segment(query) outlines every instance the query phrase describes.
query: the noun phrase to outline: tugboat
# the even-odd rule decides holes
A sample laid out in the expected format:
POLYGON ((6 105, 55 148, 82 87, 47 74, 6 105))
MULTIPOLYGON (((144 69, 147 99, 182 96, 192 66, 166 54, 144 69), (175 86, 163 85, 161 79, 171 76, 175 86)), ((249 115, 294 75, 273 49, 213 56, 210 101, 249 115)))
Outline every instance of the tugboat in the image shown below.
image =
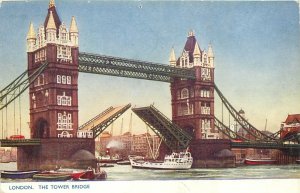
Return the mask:
POLYGON ((164 161, 148 161, 142 160, 130 159, 131 166, 134 168, 143 169, 149 169, 168 170, 186 170, 191 168, 193 161, 193 159, 190 153, 191 152, 184 152, 176 153, 174 152, 170 155, 166 155, 164 159, 164 161))

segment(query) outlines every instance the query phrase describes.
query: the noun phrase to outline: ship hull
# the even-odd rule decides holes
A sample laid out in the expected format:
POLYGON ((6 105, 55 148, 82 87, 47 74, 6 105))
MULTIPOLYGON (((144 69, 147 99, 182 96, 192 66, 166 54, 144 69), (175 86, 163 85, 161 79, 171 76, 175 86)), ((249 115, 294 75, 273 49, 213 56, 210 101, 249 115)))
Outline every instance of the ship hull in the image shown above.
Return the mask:
POLYGON ((276 160, 268 159, 245 159, 244 163, 247 165, 268 165, 275 164, 276 162, 276 160))

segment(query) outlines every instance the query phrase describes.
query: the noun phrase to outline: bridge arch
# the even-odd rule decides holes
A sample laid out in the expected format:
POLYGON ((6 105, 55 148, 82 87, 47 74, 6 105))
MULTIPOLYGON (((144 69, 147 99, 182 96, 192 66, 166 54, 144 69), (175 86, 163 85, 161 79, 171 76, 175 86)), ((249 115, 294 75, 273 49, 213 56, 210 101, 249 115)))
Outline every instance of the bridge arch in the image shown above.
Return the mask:
POLYGON ((36 122, 34 124, 34 129, 33 127, 34 132, 33 134, 33 138, 49 138, 50 134, 49 133, 49 124, 47 120, 41 117, 39 118, 38 118, 36 122))

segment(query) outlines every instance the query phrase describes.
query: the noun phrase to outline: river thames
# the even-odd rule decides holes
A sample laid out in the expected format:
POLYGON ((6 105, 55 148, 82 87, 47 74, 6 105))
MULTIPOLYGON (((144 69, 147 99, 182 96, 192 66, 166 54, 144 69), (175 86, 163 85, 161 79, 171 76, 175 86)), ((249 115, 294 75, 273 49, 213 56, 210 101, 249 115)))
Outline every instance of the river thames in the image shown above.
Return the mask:
MULTIPOLYGON (((110 181, 122 181, 145 180, 204 180, 213 179, 217 180, 232 179, 300 179, 300 165, 277 165, 245 166, 241 166, 234 168, 220 168, 222 169, 201 168, 186 170, 169 171, 159 170, 154 170, 134 169, 129 165, 114 165, 114 167, 101 168, 106 171, 108 175, 107 180, 110 181)), ((16 170, 16 162, 12 162, 10 163, 0 163, 0 170, 16 170)), ((1 179, 1 182, 12 182, 12 180, 1 179)))
MULTIPOLYGON (((1 179, 0 188, 0 193, 14 193, 18 192, 27 193, 55 192, 78 193, 86 192, 123 193, 170 193, 200 193, 198 192, 209 193, 231 192, 240 193, 280 193, 285 192, 292 193, 296 193, 300 192, 300 165, 276 165, 254 166, 242 166, 234 168, 212 169, 205 168, 175 171, 151 170, 132 169, 130 165, 116 165, 113 167, 101 168, 107 172, 108 178, 104 181, 77 181, 55 182, 34 182, 30 179, 17 180, 1 179), (72 189, 75 186, 89 187, 86 189, 72 189), (21 190, 16 190, 19 188, 24 188, 21 190)), ((10 163, 0 163, 0 170, 16 170, 16 162, 10 163)))

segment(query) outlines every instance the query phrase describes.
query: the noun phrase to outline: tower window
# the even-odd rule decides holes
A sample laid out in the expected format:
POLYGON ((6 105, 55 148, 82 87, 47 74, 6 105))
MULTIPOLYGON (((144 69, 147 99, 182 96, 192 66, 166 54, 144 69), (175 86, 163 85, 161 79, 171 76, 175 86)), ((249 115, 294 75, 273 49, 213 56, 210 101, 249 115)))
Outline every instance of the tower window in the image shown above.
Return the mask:
POLYGON ((200 91, 200 96, 202 97, 209 98, 210 96, 210 91, 205 89, 204 89, 200 91))
POLYGON ((61 75, 57 75, 57 83, 61 83, 61 75))
POLYGON ((205 114, 209 115, 210 113, 210 104, 208 103, 202 103, 201 106, 201 114, 205 114))
POLYGON ((67 96, 66 97, 65 92, 63 92, 63 95, 58 95, 57 98, 57 105, 66 106, 71 106, 72 102, 72 98, 71 96, 67 96))
POLYGON ((66 84, 66 76, 63 75, 62 78, 62 84, 66 84))
POLYGON ((182 99, 190 97, 189 96, 189 92, 187 88, 183 88, 185 89, 182 89, 181 93, 181 97, 182 99))
POLYGON ((71 113, 68 113, 64 112, 62 113, 58 113, 57 129, 58 130, 72 130, 72 117, 71 113))
POLYGON ((71 84, 71 76, 67 76, 67 84, 71 84))

